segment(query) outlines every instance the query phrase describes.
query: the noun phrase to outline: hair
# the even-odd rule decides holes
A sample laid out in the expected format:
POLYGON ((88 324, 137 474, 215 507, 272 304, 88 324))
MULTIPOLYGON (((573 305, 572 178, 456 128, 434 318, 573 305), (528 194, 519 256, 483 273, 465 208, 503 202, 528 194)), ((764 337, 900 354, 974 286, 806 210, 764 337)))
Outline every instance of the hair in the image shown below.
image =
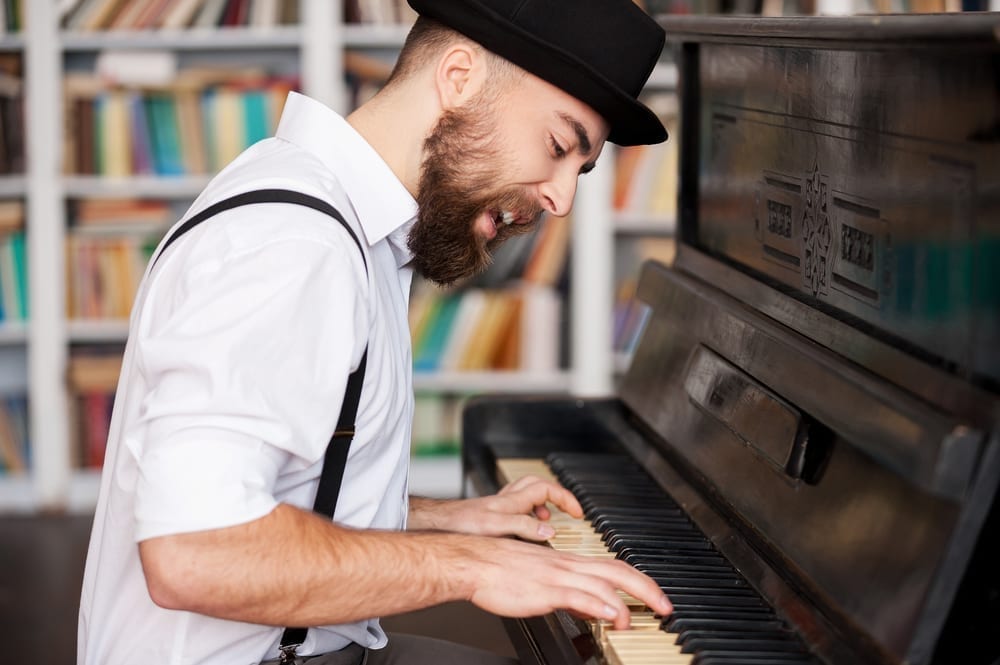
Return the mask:
POLYGON ((386 83, 387 87, 398 81, 405 81, 430 62, 436 60, 454 41, 462 41, 472 44, 486 59, 488 79, 492 85, 500 86, 511 83, 525 74, 524 70, 502 57, 490 51, 471 39, 435 20, 419 16, 408 34, 392 72, 386 83))

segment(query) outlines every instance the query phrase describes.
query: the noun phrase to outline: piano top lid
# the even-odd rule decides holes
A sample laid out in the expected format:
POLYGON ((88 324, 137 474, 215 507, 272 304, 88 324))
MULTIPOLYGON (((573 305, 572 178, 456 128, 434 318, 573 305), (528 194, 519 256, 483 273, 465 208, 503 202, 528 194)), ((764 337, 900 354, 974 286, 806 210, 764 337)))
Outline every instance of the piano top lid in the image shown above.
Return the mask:
POLYGON ((701 15, 665 15, 657 18, 670 41, 711 41, 719 39, 731 42, 742 40, 767 40, 772 43, 785 42, 789 44, 821 44, 828 47, 838 47, 838 43, 861 45, 866 44, 879 48, 906 47, 915 43, 930 44, 997 44, 1000 40, 1000 12, 963 12, 942 14, 880 14, 845 16, 804 16, 768 17, 701 15))
MULTIPOLYGON (((868 340, 876 340, 996 395, 1000 393, 1000 37, 1000 12, 938 15, 756 18, 707 16, 662 17, 668 40, 676 43, 680 105, 678 203, 678 253, 675 266, 715 285, 748 280, 764 288, 742 290, 740 297, 749 306, 896 382, 908 380, 897 364, 878 357, 868 340), (845 324, 855 332, 830 336, 830 326, 799 314, 804 308, 845 324), (781 300, 795 300, 804 307, 792 307, 781 300)), ((945 390, 929 386, 915 388, 933 403, 958 401, 945 390)))

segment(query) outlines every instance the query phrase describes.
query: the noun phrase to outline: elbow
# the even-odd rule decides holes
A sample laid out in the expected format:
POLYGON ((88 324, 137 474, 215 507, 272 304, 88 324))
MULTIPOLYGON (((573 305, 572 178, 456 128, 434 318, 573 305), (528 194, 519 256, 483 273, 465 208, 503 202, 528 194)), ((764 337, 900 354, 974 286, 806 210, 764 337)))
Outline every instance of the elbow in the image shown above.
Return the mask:
POLYGON ((139 547, 140 558, 149 596, 156 605, 164 609, 173 610, 196 611, 198 606, 197 579, 185 569, 183 553, 170 537, 162 537, 140 542, 139 547))

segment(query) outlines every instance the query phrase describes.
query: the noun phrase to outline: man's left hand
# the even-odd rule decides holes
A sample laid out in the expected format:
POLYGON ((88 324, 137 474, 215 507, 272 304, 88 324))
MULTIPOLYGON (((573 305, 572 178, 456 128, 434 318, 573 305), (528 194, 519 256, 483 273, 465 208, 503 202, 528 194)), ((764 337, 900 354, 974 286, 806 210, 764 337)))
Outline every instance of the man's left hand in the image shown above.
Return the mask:
POLYGON ((545 504, 550 503, 560 510, 574 517, 582 517, 583 511, 573 494, 559 485, 533 476, 525 476, 506 486, 496 495, 472 499, 444 501, 414 497, 410 498, 409 530, 430 529, 489 536, 515 536, 532 541, 544 541, 554 535, 554 530, 548 522, 551 514, 545 504))

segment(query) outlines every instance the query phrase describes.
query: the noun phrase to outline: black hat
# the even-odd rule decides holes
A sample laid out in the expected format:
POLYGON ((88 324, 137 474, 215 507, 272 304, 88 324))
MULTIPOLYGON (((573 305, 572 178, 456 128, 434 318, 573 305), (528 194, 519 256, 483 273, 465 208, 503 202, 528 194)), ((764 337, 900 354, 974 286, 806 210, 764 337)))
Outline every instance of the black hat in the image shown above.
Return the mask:
POLYGON ((603 116, 610 126, 609 141, 620 145, 657 144, 667 139, 667 132, 655 114, 637 99, 662 50, 665 38, 664 30, 631 0, 407 0, 414 10, 459 32, 491 51, 581 100, 603 116))

